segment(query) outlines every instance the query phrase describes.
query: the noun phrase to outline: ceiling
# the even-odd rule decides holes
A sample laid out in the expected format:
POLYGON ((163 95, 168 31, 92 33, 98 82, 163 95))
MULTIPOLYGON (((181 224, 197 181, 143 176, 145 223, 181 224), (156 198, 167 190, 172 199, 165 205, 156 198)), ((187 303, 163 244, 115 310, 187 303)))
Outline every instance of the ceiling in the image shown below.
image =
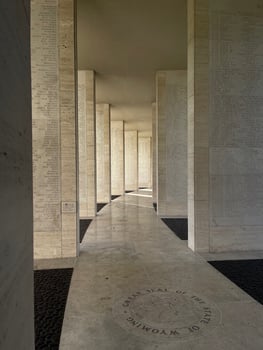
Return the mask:
POLYGON ((151 133, 152 104, 155 100, 155 72, 161 70, 186 69, 187 61, 186 12, 187 0, 77 0, 78 65, 81 70, 96 70, 96 93, 97 103, 110 103, 112 120, 125 120, 127 129, 136 129, 145 133, 151 133))

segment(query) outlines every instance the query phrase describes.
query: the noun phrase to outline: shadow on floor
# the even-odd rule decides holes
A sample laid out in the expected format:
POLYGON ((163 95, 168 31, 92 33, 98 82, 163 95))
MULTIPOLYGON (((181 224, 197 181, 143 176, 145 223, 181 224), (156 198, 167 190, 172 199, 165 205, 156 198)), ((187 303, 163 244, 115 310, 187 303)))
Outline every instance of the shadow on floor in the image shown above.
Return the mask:
POLYGON ((176 236, 182 240, 188 240, 188 220, 185 218, 161 218, 161 219, 176 235, 176 236))
POLYGON ((112 200, 116 199, 122 196, 120 195, 112 195, 111 197, 111 201, 112 200))
POLYGON ((34 271, 34 297, 35 319, 35 350, 48 350, 46 349, 58 350, 60 339, 63 321, 66 303, 73 270, 71 267, 66 269, 58 269, 34 271))
POLYGON ((108 204, 109 203, 97 203, 97 212, 99 212, 102 208, 108 204))
POLYGON ((263 304, 263 259, 254 259, 252 260, 241 260, 207 261, 215 268, 234 283, 252 297, 260 303, 263 304))
POLYGON ((86 232, 89 226, 92 221, 92 219, 80 219, 79 222, 79 231, 80 239, 80 243, 82 242, 86 232))

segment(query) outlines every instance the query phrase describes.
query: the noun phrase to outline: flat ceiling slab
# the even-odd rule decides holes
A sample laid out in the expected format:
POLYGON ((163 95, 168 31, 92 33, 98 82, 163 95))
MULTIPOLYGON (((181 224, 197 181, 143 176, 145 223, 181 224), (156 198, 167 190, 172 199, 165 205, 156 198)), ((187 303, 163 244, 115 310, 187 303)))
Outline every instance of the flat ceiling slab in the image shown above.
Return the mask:
POLYGON ((96 87, 97 103, 110 103, 112 107, 112 118, 116 120, 124 119, 129 125, 128 129, 136 127, 141 131, 151 130, 152 112, 151 105, 155 100, 155 77, 156 71, 161 70, 186 69, 187 59, 187 29, 186 15, 187 11, 187 0, 77 0, 78 60, 79 69, 90 69, 95 70, 97 74, 96 87))

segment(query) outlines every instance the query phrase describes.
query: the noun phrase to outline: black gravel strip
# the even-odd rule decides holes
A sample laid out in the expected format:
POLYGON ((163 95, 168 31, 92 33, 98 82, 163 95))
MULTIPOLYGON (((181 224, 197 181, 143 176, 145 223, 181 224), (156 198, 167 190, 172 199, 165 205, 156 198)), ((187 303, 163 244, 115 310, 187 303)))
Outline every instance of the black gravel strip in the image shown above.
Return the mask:
POLYGON ((79 227, 80 243, 82 242, 86 232, 89 226, 92 221, 92 219, 80 219, 79 222, 79 227))
POLYGON ((122 196, 120 195, 112 195, 111 197, 111 201, 112 200, 116 199, 122 196))
POLYGON ((261 304, 263 304, 263 259, 254 259, 252 260, 238 260, 216 261, 209 261, 210 264, 239 287, 261 304))
POLYGON ((35 324, 35 350, 58 350, 60 339, 64 315, 67 298, 73 270, 71 267, 66 269, 58 269, 34 271, 34 290, 35 324))
POLYGON ((176 236, 182 240, 188 240, 188 220, 185 218, 162 218, 162 220, 176 235, 176 236))
POLYGON ((97 203, 97 212, 99 212, 102 208, 108 204, 109 203, 97 203))
POLYGON ((157 203, 153 203, 153 207, 156 212, 157 210, 157 203))

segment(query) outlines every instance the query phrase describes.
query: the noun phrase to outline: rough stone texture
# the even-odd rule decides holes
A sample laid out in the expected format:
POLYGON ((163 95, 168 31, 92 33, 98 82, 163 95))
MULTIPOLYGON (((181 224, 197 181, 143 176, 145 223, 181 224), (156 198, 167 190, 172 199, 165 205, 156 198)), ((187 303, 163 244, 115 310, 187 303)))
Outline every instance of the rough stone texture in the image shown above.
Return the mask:
POLYGON ((96 213, 96 136, 95 113, 96 115, 95 104, 95 73, 92 71, 78 71, 78 127, 79 137, 78 141, 79 155, 79 204, 80 216, 81 218, 94 217, 96 213))
POLYGON ((262 179, 261 156, 263 149, 262 139, 263 125, 261 121, 263 97, 262 89, 263 77, 262 59, 263 55, 262 39, 263 31, 263 16, 262 3, 258 1, 210 1, 189 1, 189 51, 188 102, 189 142, 188 146, 189 172, 189 242, 191 249, 202 251, 255 250, 263 249, 263 215, 262 179))
POLYGON ((97 182, 97 203, 107 203, 111 201, 111 189, 110 168, 111 164, 110 141, 110 104, 97 104, 96 107, 96 158, 97 170, 96 174, 97 182))
POLYGON ((75 107, 75 65, 74 42, 74 1, 41 0, 31 2, 31 50, 32 72, 33 154, 34 206, 34 252, 36 258, 68 257, 76 255, 76 238, 77 234, 76 213, 76 172, 75 107))
POLYGON ((138 178, 139 188, 144 188, 142 187, 151 188, 152 186, 152 138, 150 137, 143 137, 139 136, 138 146, 139 162, 138 178))
POLYGON ((125 131, 125 191, 134 191, 138 189, 138 131, 125 131))
POLYGON ((157 114, 158 124, 157 128, 158 148, 158 174, 157 178, 158 184, 158 214, 164 216, 187 217, 187 117, 186 84, 187 80, 186 71, 182 70, 180 71, 162 71, 157 73, 156 81, 157 95, 157 114))
POLYGON ((0 82, 0 104, 1 108, 0 129, 0 180, 1 186, 0 205, 1 209, 0 213, 1 228, 0 243, 0 349, 7 350, 34 350, 33 297, 33 244, 32 239, 33 235, 32 180, 32 145, 31 130, 32 126, 31 113, 30 51, 30 1, 10 1, 0 1, 0 43, 1 47, 0 62, 1 77, 0 82))
POLYGON ((157 162, 157 133, 156 135, 157 129, 157 116, 156 103, 153 103, 152 106, 152 167, 153 171, 152 178, 152 191, 153 203, 157 205, 157 166, 156 168, 157 162))
POLYGON ((124 189, 124 180, 125 182, 124 173, 125 169, 124 168, 124 121, 111 121, 111 191, 112 195, 123 195, 125 190, 124 189))

